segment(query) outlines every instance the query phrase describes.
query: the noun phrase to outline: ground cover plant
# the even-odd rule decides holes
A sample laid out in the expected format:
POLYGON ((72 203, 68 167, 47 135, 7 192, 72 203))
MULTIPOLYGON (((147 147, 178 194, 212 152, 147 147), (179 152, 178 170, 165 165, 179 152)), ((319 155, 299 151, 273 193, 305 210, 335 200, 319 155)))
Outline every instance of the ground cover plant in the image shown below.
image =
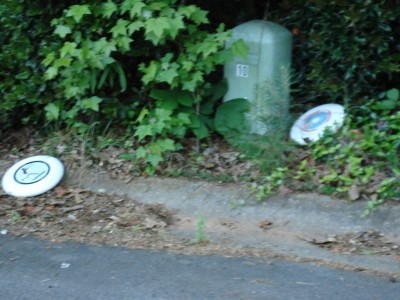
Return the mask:
POLYGON ((257 198, 260 200, 284 187, 288 189, 303 190, 317 190, 322 193, 339 195, 352 201, 360 199, 368 200, 368 207, 363 215, 367 215, 386 199, 400 199, 400 167, 399 160, 400 130, 399 89, 392 89, 370 100, 363 106, 348 108, 348 115, 345 123, 338 133, 326 132, 323 138, 307 146, 292 164, 275 169, 272 173, 265 177, 261 184, 253 184, 253 191, 257 191, 257 198))

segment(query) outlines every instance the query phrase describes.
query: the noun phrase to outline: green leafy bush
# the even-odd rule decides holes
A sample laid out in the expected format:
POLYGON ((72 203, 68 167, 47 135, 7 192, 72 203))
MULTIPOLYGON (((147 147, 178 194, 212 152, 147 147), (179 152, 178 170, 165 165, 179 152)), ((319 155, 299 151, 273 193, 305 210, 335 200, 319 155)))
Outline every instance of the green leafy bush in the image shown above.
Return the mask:
POLYGON ((54 101, 47 104, 45 108, 47 120, 69 124, 73 124, 78 120, 89 122, 103 118, 122 120, 131 129, 137 130, 134 136, 141 145, 136 151, 135 158, 150 164, 152 171, 162 161, 165 152, 179 150, 178 142, 187 132, 191 132, 199 139, 207 137, 212 126, 212 115, 217 100, 223 96, 225 90, 222 83, 210 84, 208 78, 216 68, 237 53, 245 55, 248 47, 242 42, 235 43, 230 49, 225 49, 225 43, 231 35, 221 24, 213 34, 202 27, 208 23, 207 12, 194 5, 179 5, 176 0, 108 0, 68 7, 60 18, 53 20, 54 34, 61 42, 59 48, 48 53, 43 63, 47 68, 45 75, 47 82, 53 82, 59 91, 54 101))
POLYGON ((3 0, 0 4, 0 27, 2 31, 0 39, 0 121, 2 126, 7 127, 23 123, 36 122, 40 118, 43 105, 52 98, 51 87, 42 80, 43 68, 40 63, 43 49, 50 49, 56 44, 51 37, 52 30, 49 26, 50 21, 62 11, 68 1, 58 1, 56 6, 54 1, 34 0, 15 1, 11 0, 3 0))
POLYGON ((400 60, 399 44, 400 30, 398 23, 400 8, 397 1, 387 0, 373 1, 323 0, 301 1, 283 1, 273 10, 268 14, 269 18, 291 29, 294 36, 293 63, 296 79, 296 91, 293 95, 297 103, 306 102, 334 102, 356 104, 363 100, 363 96, 374 94, 399 84, 400 60))
MULTIPOLYGON (((125 98, 124 104, 139 101, 149 109, 148 92, 156 88, 173 89, 177 94, 181 93, 184 100, 172 99, 179 105, 192 108, 199 116, 199 103, 203 100, 202 95, 208 88, 205 78, 227 59, 230 53, 224 49, 224 43, 230 35, 220 26, 215 34, 201 29, 201 25, 208 23, 207 12, 193 5, 177 5, 175 0, 146 1, 136 0, 119 1, 103 1, 92 4, 74 5, 65 10, 61 18, 53 20, 54 32, 63 42, 59 49, 48 54, 43 62, 47 67, 45 76, 48 81, 54 80, 61 93, 57 96, 63 101, 54 101, 46 107, 49 119, 73 120, 83 114, 93 111, 104 113, 109 111, 101 109, 112 99, 121 101, 125 98), (141 95, 138 91, 145 91, 141 95), (145 84, 145 89, 140 88, 145 84)), ((171 102, 169 97, 166 101, 171 102)))

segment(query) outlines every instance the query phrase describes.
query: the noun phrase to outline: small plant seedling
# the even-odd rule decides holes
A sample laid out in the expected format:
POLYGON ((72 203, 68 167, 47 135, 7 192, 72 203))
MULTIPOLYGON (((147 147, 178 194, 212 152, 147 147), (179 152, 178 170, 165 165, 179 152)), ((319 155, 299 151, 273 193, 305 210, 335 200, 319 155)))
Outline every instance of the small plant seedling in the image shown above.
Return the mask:
POLYGON ((196 243, 203 243, 207 242, 206 236, 205 233, 205 225, 206 221, 204 216, 200 214, 196 225, 196 243))
POLYGON ((245 200, 243 199, 238 199, 240 200, 235 199, 234 202, 233 200, 230 206, 230 209, 233 210, 237 208, 239 204, 241 206, 245 205, 245 200))
POLYGON ((20 220, 21 216, 16 210, 11 210, 9 213, 9 214, 11 218, 9 220, 11 224, 15 224, 20 220))

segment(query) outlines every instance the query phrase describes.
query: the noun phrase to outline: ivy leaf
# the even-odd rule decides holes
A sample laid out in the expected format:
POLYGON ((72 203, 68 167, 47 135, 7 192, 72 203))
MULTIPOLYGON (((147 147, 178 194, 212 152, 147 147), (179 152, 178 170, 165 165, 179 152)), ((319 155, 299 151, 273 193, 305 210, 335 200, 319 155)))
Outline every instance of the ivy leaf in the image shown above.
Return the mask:
POLYGON ((120 35, 125 36, 127 35, 127 27, 129 23, 129 21, 121 19, 120 18, 117 22, 117 24, 108 32, 112 33, 113 38, 115 38, 120 35))
POLYGON ((155 61, 151 61, 149 66, 147 67, 146 68, 144 64, 141 64, 139 67, 142 72, 146 74, 143 76, 142 77, 142 82, 147 85, 147 84, 155 79, 157 72, 159 68, 159 63, 158 63, 155 61))
POLYGON ((168 6, 169 5, 165 2, 169 2, 167 1, 150 1, 153 2, 149 4, 149 8, 152 10, 159 11, 168 6))
POLYGON ((209 42, 206 42, 199 44, 196 52, 199 54, 203 54, 202 55, 203 58, 207 58, 210 54, 217 52, 219 47, 220 47, 220 43, 216 42, 212 42, 208 41, 209 42))
POLYGON ((65 38, 65 36, 71 33, 71 28, 63 25, 58 25, 55 30, 54 33, 55 34, 61 37, 61 38, 65 38))
POLYGON ((166 7, 164 7, 164 8, 160 10, 160 16, 164 16, 165 17, 170 18, 172 19, 176 14, 176 10, 170 6, 166 7))
POLYGON ((48 80, 54 79, 58 74, 58 68, 56 67, 51 67, 47 69, 45 73, 45 79, 48 80))
POLYGON ((171 85, 172 85, 173 82, 175 78, 179 75, 176 69, 167 69, 169 70, 164 70, 159 73, 157 77, 157 80, 160 82, 166 82, 171 85))
POLYGON ((134 22, 133 22, 129 25, 127 26, 128 34, 131 35, 135 32, 142 28, 144 25, 145 24, 141 21, 136 21, 134 22))
POLYGON ((172 18, 168 19, 169 21, 169 34, 171 37, 171 38, 175 39, 179 31, 180 30, 185 28, 182 15, 178 17, 172 20, 172 18))
POLYGON ((67 17, 71 17, 78 23, 79 23, 84 15, 89 15, 92 13, 89 8, 89 5, 73 5, 66 11, 66 15, 67 17))
POLYGON ((166 120, 167 121, 171 120, 171 117, 172 111, 170 110, 160 108, 156 108, 155 111, 155 115, 159 123, 163 124, 166 120))
POLYGON ((152 126, 148 125, 139 125, 134 135, 135 136, 137 136, 139 141, 143 140, 146 136, 151 136, 153 133, 152 126))
POLYGON ((146 156, 146 161, 150 163, 151 165, 155 167, 161 162, 164 160, 162 156, 159 154, 151 153, 146 156))
POLYGON ((82 93, 81 92, 81 91, 79 87, 75 86, 69 86, 65 88, 65 93, 64 91, 65 96, 69 99, 74 97, 82 93))
POLYGON ((163 151, 171 151, 175 150, 175 142, 171 139, 167 138, 165 139, 161 139, 157 141, 157 143, 163 151))
POLYGON ((50 121, 53 120, 57 120, 59 117, 60 110, 56 104, 52 103, 48 103, 44 108, 44 109, 46 112, 46 119, 50 121))
POLYGON ((193 69, 194 65, 194 63, 192 61, 186 60, 182 62, 182 69, 186 71, 191 71, 193 69))
POLYGON ((92 42, 92 47, 94 51, 99 53, 105 48, 108 43, 105 37, 102 37, 102 38, 96 41, 92 42))
POLYGON ((165 17, 161 17, 157 18, 151 18, 146 21, 145 24, 146 29, 145 30, 145 35, 146 39, 151 41, 154 43, 153 44, 157 45, 163 37, 164 32, 169 30, 170 26, 169 19, 165 17))
POLYGON ((190 18, 193 13, 198 9, 195 5, 188 5, 186 6, 180 6, 178 9, 178 13, 179 13, 186 17, 186 18, 190 18))
POLYGON ((147 152, 143 146, 141 146, 137 148, 136 151, 136 158, 145 158, 147 154, 147 152))
POLYGON ((42 62, 42 63, 44 66, 48 66, 53 62, 55 58, 55 53, 53 52, 51 52, 47 54, 45 58, 42 62))
POLYGON ((184 82, 182 87, 184 88, 182 89, 192 92, 194 92, 199 83, 203 82, 203 75, 201 71, 197 71, 191 76, 192 80, 188 81, 190 80, 184 82))
POLYGON ((130 51, 131 48, 130 43, 134 40, 129 37, 126 36, 122 37, 117 38, 117 46, 118 46, 120 51, 123 53, 130 51))
POLYGON ((110 56, 112 52, 116 51, 117 50, 115 41, 113 40, 109 41, 109 42, 104 38, 100 39, 105 41, 106 42, 101 45, 100 49, 104 54, 106 56, 110 56))
MULTIPOLYGON (((68 119, 72 120, 72 119, 76 118, 76 115, 77 117, 79 111, 81 110, 79 108, 76 104, 75 106, 71 108, 71 109, 67 111, 63 111, 62 113, 62 117, 68 119)), ((75 123, 78 124, 80 123, 75 123)))
POLYGON ((208 24, 209 22, 208 18, 207 17, 208 12, 200 9, 198 9, 191 15, 191 19, 195 22, 196 25, 204 24, 208 24))
POLYGON ((147 5, 140 0, 126 0, 122 3, 121 8, 121 13, 123 14, 128 11, 131 19, 135 18, 135 17, 140 15, 142 13, 142 9, 147 5))
POLYGON ((102 101, 102 99, 96 96, 95 96, 82 100, 82 108, 86 109, 90 109, 97 112, 99 111, 99 105, 102 101))
POLYGON ((111 17, 113 13, 117 11, 118 8, 116 4, 113 2, 109 0, 108 2, 103 4, 102 7, 102 15, 107 18, 109 19, 111 17))
POLYGON ((58 59, 54 62, 54 66, 57 67, 69 67, 71 65, 72 59, 73 58, 67 57, 63 57, 58 59))
POLYGON ((60 56, 63 57, 67 55, 68 54, 72 54, 75 49, 76 49, 77 45, 76 43, 72 42, 65 42, 63 46, 60 50, 60 56))
POLYGON ((131 9, 137 1, 138 0, 124 0, 122 4, 121 5, 120 9, 120 13, 123 14, 131 9))
POLYGON ((231 45, 232 51, 235 56, 240 56, 246 59, 247 59, 249 50, 250 50, 249 46, 245 43, 243 39, 240 39, 231 45))

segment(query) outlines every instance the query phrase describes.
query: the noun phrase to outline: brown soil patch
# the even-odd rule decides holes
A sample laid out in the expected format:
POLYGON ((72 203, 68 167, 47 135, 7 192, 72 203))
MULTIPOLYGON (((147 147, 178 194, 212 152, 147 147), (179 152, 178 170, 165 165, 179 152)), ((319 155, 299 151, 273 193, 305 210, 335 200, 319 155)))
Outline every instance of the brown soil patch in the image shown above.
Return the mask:
POLYGON ((349 233, 341 235, 334 235, 325 239, 310 239, 309 242, 319 246, 319 247, 327 249, 335 253, 352 254, 359 254, 370 255, 374 254, 383 255, 394 255, 400 262, 400 246, 378 231, 363 231, 361 232, 349 233))

